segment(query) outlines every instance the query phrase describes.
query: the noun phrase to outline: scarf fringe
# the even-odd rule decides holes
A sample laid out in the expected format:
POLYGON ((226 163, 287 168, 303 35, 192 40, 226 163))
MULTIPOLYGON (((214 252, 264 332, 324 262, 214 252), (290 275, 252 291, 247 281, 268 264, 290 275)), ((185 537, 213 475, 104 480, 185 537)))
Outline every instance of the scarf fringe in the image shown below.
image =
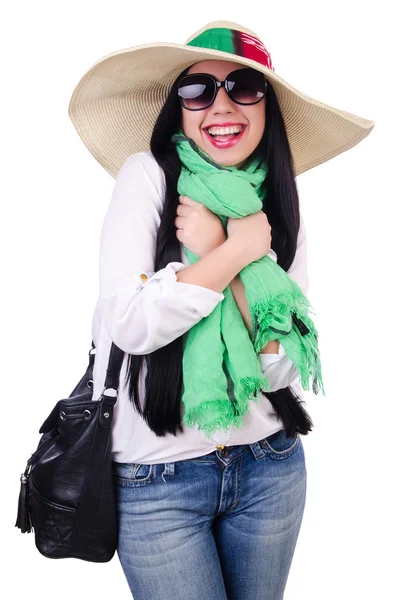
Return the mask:
POLYGON ((248 403, 251 401, 258 402, 259 394, 263 386, 270 390, 269 384, 266 378, 245 377, 240 380, 240 391, 236 400, 232 402, 228 399, 221 399, 210 400, 193 407, 187 409, 183 418, 182 423, 190 427, 198 426, 198 430, 204 430, 207 438, 211 436, 219 429, 223 429, 226 433, 232 425, 240 429, 242 424, 243 416, 248 412, 248 403), (202 423, 204 417, 206 422, 202 423))
POLYGON ((235 415, 233 406, 229 399, 215 399, 206 401, 196 406, 187 408, 182 420, 182 424, 185 424, 189 427, 195 427, 197 424, 198 430, 204 430, 207 438, 212 435, 219 429, 223 429, 226 433, 230 425, 233 421, 235 415))
POLYGON ((248 412, 248 405, 250 401, 258 402, 259 393, 261 392, 263 386, 270 391, 270 387, 266 378, 260 379, 256 377, 245 377, 240 379, 238 388, 237 397, 234 406, 234 414, 235 416, 232 422, 233 425, 238 428, 242 426, 242 417, 248 412))
POLYGON ((302 388, 306 391, 312 390, 316 395, 321 391, 325 395, 322 374, 320 355, 317 342, 318 334, 314 324, 309 315, 314 313, 308 300, 297 287, 278 295, 255 304, 250 310, 252 320, 256 325, 256 331, 253 343, 254 348, 257 353, 267 345, 269 341, 276 339, 282 344, 288 356, 294 363, 300 375, 302 388), (277 327, 277 316, 281 325, 279 331, 277 327), (289 328, 285 329, 285 322, 290 322, 289 328))
POLYGON ((245 397, 248 397, 248 400, 255 399, 254 396, 256 397, 264 386, 270 393, 270 386, 268 381, 263 375, 263 379, 259 379, 256 377, 245 377, 241 378, 239 382, 244 391, 244 396, 241 394, 239 394, 239 402, 243 402, 245 397))

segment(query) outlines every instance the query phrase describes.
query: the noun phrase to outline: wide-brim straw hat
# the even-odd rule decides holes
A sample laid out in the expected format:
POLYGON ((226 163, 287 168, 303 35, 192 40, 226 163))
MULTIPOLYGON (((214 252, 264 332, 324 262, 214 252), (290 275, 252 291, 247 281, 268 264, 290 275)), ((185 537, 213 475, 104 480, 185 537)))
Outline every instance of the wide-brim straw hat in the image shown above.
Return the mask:
POLYGON ((83 76, 72 93, 68 113, 80 137, 90 152, 111 176, 115 177, 127 157, 138 152, 149 150, 152 130, 174 81, 183 70, 197 62, 211 59, 232 61, 262 72, 273 87, 283 118, 292 154, 295 176, 327 161, 355 146, 369 134, 375 125, 373 121, 333 107, 311 97, 296 89, 275 73, 270 53, 256 34, 247 28, 231 21, 212 21, 190 36, 184 45, 165 42, 148 43, 113 52, 98 60, 83 76))

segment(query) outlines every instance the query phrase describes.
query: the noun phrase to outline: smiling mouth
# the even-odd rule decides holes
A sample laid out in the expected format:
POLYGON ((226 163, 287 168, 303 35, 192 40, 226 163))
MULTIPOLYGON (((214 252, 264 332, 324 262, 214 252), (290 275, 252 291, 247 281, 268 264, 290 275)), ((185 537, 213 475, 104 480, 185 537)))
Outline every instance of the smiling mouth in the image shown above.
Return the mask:
POLYGON ((243 133, 247 126, 246 125, 242 125, 242 129, 238 132, 231 133, 225 134, 212 134, 209 132, 209 128, 204 128, 204 131, 213 139, 217 139, 221 141, 226 139, 232 139, 235 137, 237 137, 243 133))
POLYGON ((211 135, 208 130, 208 128, 203 128, 205 135, 213 147, 220 149, 228 149, 233 147, 240 142, 241 139, 244 135, 248 125, 243 125, 241 131, 237 133, 232 133, 221 135, 211 135))

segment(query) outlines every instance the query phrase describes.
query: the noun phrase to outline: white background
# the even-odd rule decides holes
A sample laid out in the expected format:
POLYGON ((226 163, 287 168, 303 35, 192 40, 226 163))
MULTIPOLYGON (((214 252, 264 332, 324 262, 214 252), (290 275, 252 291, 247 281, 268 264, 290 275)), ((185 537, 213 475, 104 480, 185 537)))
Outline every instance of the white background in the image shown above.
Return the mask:
POLYGON ((300 90, 324 102, 377 122, 374 131, 356 147, 297 178, 308 235, 310 300, 316 312, 316 325, 319 330, 326 397, 306 392, 307 407, 316 427, 303 439, 308 475, 306 507, 284 600, 337 600, 391 598, 395 592, 396 480, 396 349, 395 186, 396 164, 396 60, 394 23, 383 2, 336 0, 328 3, 307 1, 233 3, 224 1, 142 3, 122 0, 50 2, 25 0, 8 6, 2 17, 1 163, 2 353, 1 543, 3 572, 0 585, 3 598, 38 598, 56 596, 57 600, 112 597, 122 600, 131 596, 116 554, 110 563, 96 564, 74 559, 52 560, 41 556, 34 546, 33 534, 22 535, 15 525, 20 474, 39 441, 39 427, 57 400, 67 397, 86 369, 91 339, 91 319, 97 296, 99 233, 115 182, 84 147, 67 114, 68 104, 74 87, 93 63, 110 52, 148 42, 165 41, 180 43, 210 20, 225 19, 244 24, 259 35, 270 52, 276 72, 300 90))

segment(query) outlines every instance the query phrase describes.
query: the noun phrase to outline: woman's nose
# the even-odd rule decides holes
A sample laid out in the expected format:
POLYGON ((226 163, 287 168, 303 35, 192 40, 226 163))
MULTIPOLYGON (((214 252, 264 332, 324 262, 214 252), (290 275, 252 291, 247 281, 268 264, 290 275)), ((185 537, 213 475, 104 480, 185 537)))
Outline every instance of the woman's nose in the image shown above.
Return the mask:
POLYGON ((213 108, 216 109, 222 109, 229 108, 235 109, 236 105, 235 104, 230 98, 227 93, 224 87, 222 86, 223 87, 219 88, 215 99, 213 104, 213 108))

